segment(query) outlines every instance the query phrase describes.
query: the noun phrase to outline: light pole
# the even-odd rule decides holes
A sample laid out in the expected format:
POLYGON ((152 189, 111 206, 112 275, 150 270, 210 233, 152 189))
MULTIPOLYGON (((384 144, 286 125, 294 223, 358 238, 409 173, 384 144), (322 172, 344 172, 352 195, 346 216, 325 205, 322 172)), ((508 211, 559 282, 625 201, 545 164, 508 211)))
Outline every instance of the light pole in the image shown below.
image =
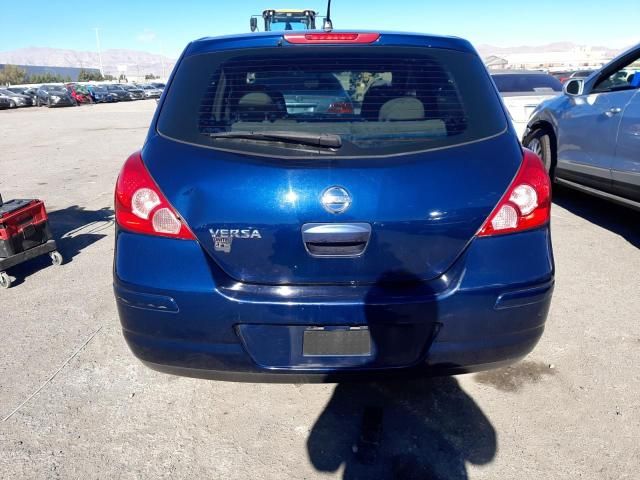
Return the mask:
POLYGON ((99 59, 100 72, 101 76, 105 77, 104 76, 103 66, 102 61, 100 45, 99 32, 99 28, 95 27, 97 28, 94 28, 96 35, 97 50, 99 59))
POLYGON ((163 44, 162 40, 159 40, 160 46, 160 50, 162 70, 162 81, 164 81, 166 80, 165 71, 165 66, 164 51, 163 44))

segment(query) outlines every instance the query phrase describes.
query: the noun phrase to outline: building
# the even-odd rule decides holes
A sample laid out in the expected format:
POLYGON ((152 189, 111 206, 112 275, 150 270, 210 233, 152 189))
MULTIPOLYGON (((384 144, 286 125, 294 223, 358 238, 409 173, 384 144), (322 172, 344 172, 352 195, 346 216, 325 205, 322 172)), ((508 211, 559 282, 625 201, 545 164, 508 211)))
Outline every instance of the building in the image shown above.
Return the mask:
POLYGON ((503 51, 492 54, 488 52, 484 59, 485 65, 490 69, 516 69, 539 70, 554 72, 577 70, 593 70, 599 68, 613 58, 619 52, 615 50, 599 47, 590 47, 586 46, 558 44, 558 46, 552 45, 542 47, 538 50, 532 47, 523 47, 519 49, 500 49, 503 51))
MULTIPOLYGON (((15 65, 19 68, 27 72, 27 76, 36 75, 40 75, 48 73, 55 75, 60 75, 63 79, 68 77, 73 81, 77 81, 80 73, 83 69, 75 67, 63 67, 45 66, 23 65, 15 65)), ((100 70, 96 68, 84 68, 85 71, 91 72, 99 74, 100 70)), ((4 69, 5 64, 0 64, 0 70, 4 69)))
POLYGON ((490 55, 484 59, 485 66, 489 69, 498 69, 502 70, 507 68, 509 62, 505 59, 494 55, 490 55))

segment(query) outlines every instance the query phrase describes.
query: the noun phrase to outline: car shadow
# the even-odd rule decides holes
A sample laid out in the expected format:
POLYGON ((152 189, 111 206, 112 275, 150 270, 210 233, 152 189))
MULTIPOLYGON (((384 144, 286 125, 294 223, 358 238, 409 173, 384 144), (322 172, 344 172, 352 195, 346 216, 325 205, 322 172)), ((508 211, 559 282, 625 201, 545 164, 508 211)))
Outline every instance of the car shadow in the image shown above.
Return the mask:
MULTIPOLYGON (((50 228, 57 245, 58 250, 62 255, 65 263, 70 263, 83 250, 89 246, 107 236, 104 232, 114 225, 114 211, 108 207, 92 211, 76 205, 62 209, 48 212, 50 228)), ((21 284, 26 278, 51 264, 50 256, 44 255, 9 269, 9 274, 14 278, 13 287, 21 284)))
MULTIPOLYGON (((497 436, 492 424, 482 410, 453 377, 394 377, 367 383, 357 382, 338 383, 330 400, 312 428, 307 441, 308 454, 313 467, 320 472, 336 472, 343 468, 343 479, 375 479, 463 480, 468 478, 466 464, 486 464, 492 461, 497 451, 497 436)), ((383 276, 368 292, 365 301, 365 318, 371 333, 372 346, 385 345, 397 351, 402 345, 393 345, 393 333, 385 329, 385 325, 418 321, 434 327, 416 332, 416 336, 420 336, 423 348, 418 358, 422 359, 429 347, 439 324, 437 305, 428 286, 410 274, 399 272, 383 276), (402 296, 423 296, 426 300, 412 304, 402 303, 402 296), (389 285, 391 279, 396 286, 389 285)), ((378 349, 376 355, 385 355, 378 349)))
POLYGON ((553 198, 554 203, 576 215, 582 217, 590 222, 621 236, 637 248, 640 248, 640 212, 631 209, 591 195, 565 187, 554 185, 553 198))
POLYGON ((497 452, 497 435, 491 423, 478 405, 460 387, 456 379, 452 377, 369 383, 345 383, 337 385, 332 397, 313 427, 307 442, 308 453, 313 466, 320 472, 334 472, 344 465, 343 478, 347 480, 373 478, 379 479, 462 480, 467 479, 466 462, 480 465, 490 463, 497 452))

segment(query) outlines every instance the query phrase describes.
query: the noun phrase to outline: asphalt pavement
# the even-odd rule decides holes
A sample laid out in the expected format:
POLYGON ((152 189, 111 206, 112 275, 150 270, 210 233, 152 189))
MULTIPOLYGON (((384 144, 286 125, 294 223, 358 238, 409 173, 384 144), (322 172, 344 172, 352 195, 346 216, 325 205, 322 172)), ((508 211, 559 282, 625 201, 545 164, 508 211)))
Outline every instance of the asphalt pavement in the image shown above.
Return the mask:
POLYGON ((0 192, 4 198, 44 198, 66 264, 54 268, 46 257, 13 269, 15 285, 0 293, 0 479, 140 479, 144 478, 305 479, 323 478, 474 479, 637 479, 640 475, 640 214, 569 190, 557 189, 551 219, 557 271, 555 293, 545 333, 539 345, 526 359, 510 367, 473 375, 397 382, 314 385, 247 384, 188 379, 156 373, 141 365, 130 353, 122 337, 111 287, 111 272, 114 242, 113 188, 121 163, 143 143, 155 105, 154 100, 72 108, 0 111, 0 192))

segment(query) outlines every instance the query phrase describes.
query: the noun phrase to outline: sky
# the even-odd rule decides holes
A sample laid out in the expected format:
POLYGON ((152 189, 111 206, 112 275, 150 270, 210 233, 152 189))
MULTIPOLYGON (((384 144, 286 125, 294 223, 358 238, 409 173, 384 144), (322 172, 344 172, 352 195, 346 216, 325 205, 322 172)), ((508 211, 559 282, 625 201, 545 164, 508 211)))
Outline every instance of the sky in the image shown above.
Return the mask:
MULTIPOLYGON (((498 46, 540 45, 565 40, 581 44, 621 48, 640 42, 640 0, 617 0, 611 3, 591 0, 538 0, 531 2, 520 0, 408 0, 404 1, 374 0, 332 0, 332 19, 336 29, 396 30, 460 36, 478 45, 487 44, 498 46)), ((310 8, 325 14, 327 1, 309 0, 298 1, 288 0, 189 0, 180 2, 160 0, 150 2, 115 0, 105 2, 30 0, 28 10, 31 14, 24 18, 20 10, 14 10, 20 20, 3 22, 0 31, 0 51, 26 47, 48 47, 96 51, 95 27, 99 28, 101 49, 123 48, 159 53, 176 58, 189 41, 200 37, 249 32, 249 15, 261 13, 265 8, 310 8)), ((11 9, 0 9, 0 15, 10 14, 11 9)))

